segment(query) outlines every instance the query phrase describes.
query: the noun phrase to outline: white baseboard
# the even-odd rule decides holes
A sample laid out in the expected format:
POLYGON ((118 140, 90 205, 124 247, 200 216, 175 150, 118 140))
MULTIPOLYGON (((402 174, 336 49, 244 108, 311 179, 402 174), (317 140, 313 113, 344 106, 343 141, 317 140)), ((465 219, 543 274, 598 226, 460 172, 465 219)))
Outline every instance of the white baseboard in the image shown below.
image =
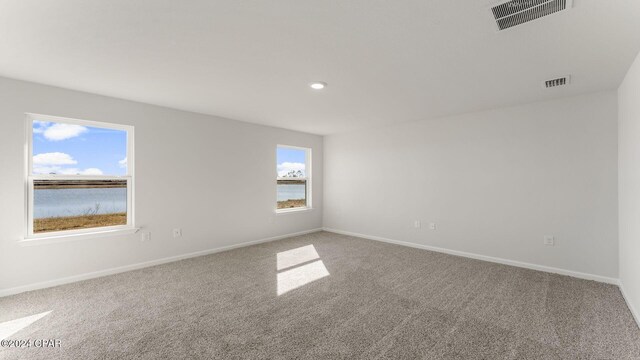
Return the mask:
POLYGON ((129 271, 177 261, 211 254, 268 242, 301 235, 322 231, 320 228, 261 239, 223 247, 216 248, 195 252, 174 256, 108 269, 52 280, 6 289, 0 289, 0 297, 18 294, 23 292, 52 287, 75 282, 106 276, 129 271))
POLYGON ((640 326, 640 313, 638 313, 636 309, 632 303, 631 303, 629 298, 626 292, 625 291, 624 284, 620 280, 619 286, 620 290, 627 305, 635 320, 639 328, 640 326))
POLYGON ((619 279, 557 268, 534 264, 483 255, 472 253, 425 245, 391 239, 375 236, 328 228, 324 227, 323 230, 329 232, 372 240, 394 244, 437 252, 485 261, 524 268, 546 272, 559 274, 583 279, 596 281, 610 284, 619 285, 619 279))

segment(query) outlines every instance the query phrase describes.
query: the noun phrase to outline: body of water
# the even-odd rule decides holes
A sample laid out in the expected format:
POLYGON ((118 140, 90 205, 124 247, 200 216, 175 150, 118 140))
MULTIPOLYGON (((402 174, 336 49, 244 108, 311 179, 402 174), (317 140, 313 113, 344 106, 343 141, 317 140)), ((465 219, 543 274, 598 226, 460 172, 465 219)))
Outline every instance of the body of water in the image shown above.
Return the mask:
MULTIPOLYGON (((127 211, 127 188, 77 188, 75 189, 36 189, 34 192, 34 218, 60 217, 77 216, 96 213, 97 214, 122 213, 127 211)), ((277 184, 277 200, 280 201, 305 198, 305 185, 301 184, 277 184)))
POLYGON ((34 190, 34 218, 60 217, 77 216, 96 213, 97 214, 122 213, 127 211, 127 188, 76 188, 74 189, 38 189, 34 190))
POLYGON ((306 195, 305 190, 305 184, 277 184, 277 201, 282 201, 298 199, 304 199, 306 195))

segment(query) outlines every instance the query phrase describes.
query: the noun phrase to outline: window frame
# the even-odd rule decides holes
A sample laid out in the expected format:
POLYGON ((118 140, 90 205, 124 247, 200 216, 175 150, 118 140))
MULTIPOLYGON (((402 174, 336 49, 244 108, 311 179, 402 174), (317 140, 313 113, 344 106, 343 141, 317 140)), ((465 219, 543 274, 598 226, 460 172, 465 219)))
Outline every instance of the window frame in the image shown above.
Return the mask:
POLYGON ((275 199, 275 210, 277 214, 304 211, 313 209, 312 204, 312 153, 312 148, 280 144, 276 144, 276 176, 275 199), (285 148, 305 151, 305 178, 290 178, 278 176, 277 168, 278 164, 278 158, 277 156, 278 148, 285 148), (277 188, 279 180, 290 180, 292 179, 305 180, 305 192, 306 206, 302 207, 278 209, 278 199, 277 188))
POLYGON ((25 145, 25 212, 25 240, 32 240, 104 233, 113 233, 136 230, 135 225, 135 189, 134 182, 135 178, 134 165, 135 160, 134 151, 134 127, 129 125, 83 120, 64 117, 31 113, 25 113, 26 138, 25 145), (73 175, 51 174, 33 174, 33 121, 43 121, 76 125, 114 130, 126 131, 126 145, 127 173, 121 176, 113 175, 73 175), (34 185, 34 180, 127 180, 127 223, 123 225, 105 226, 80 229, 33 233, 34 185))

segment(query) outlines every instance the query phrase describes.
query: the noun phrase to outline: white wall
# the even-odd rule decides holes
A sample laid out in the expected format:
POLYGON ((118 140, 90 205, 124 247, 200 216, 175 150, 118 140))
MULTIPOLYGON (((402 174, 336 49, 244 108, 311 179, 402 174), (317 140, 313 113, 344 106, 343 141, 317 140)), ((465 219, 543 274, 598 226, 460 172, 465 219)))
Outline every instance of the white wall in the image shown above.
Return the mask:
POLYGON ((618 278, 617 199, 617 99, 615 91, 595 94, 400 125, 325 137, 325 187, 324 226, 333 229, 557 268, 611 278, 618 278), (543 235, 556 235, 556 247, 543 246, 543 235), (422 220, 422 228, 414 229, 414 219, 422 220), (428 230, 429 221, 437 224, 437 230, 428 230))
POLYGON ((8 79, 0 78, 0 250, 0 291, 42 282, 194 252, 322 227, 323 137, 164 108, 8 79), (153 234, 150 242, 140 242, 140 234, 25 247, 18 244, 24 235, 24 112, 29 112, 90 120, 135 125, 136 205, 136 223, 153 234), (313 148, 313 204, 316 209, 308 212, 275 216, 275 149, 277 144, 286 144, 313 148), (183 228, 183 238, 171 238, 171 229, 175 227, 183 228))
POLYGON ((630 69, 618 90, 619 112, 618 134, 619 140, 618 150, 619 158, 619 231, 620 253, 620 278, 623 290, 636 319, 640 322, 639 312, 640 308, 640 54, 630 69))

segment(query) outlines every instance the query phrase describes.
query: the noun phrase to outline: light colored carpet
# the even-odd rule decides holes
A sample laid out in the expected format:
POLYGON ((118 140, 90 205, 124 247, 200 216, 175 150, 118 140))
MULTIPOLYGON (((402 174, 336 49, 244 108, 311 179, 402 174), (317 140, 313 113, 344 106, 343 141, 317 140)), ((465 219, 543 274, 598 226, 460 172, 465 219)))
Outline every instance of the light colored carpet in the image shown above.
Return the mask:
POLYGON ((50 312, 9 338, 14 339, 61 339, 61 348, 0 349, 0 358, 49 359, 471 359, 640 359, 640 332, 617 287, 609 285, 324 232, 311 234, 97 279, 0 298, 0 323, 38 314, 50 312))

